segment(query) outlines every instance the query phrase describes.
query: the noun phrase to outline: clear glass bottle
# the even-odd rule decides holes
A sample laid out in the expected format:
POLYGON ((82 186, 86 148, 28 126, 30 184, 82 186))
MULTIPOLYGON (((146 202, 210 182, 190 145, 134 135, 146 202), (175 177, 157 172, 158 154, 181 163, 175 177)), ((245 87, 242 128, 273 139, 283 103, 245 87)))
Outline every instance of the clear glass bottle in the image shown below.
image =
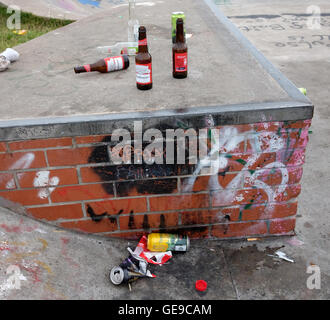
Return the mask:
POLYGON ((101 46, 96 48, 98 52, 99 53, 103 55, 113 56, 117 56, 122 54, 126 54, 130 56, 135 56, 138 50, 138 42, 119 42, 114 45, 110 46, 101 46))
POLYGON ((139 22, 136 16, 136 0, 129 0, 129 11, 128 30, 128 42, 138 42, 139 30, 139 22))

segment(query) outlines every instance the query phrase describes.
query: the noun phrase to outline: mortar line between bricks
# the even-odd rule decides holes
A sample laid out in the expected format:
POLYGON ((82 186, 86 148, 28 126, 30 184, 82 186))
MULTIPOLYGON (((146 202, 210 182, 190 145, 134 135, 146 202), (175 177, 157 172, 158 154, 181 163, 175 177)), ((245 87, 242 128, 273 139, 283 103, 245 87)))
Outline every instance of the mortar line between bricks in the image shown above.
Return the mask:
MULTIPOLYGON (((90 164, 77 164, 58 166, 51 166, 35 168, 20 169, 20 168, 8 170, 0 170, 0 173, 27 172, 51 170, 72 169, 77 168, 75 169, 87 168, 102 167, 109 166, 109 163, 92 163, 90 164)), ((160 179, 187 178, 194 176, 193 173, 189 175, 178 175, 168 176, 152 177, 148 177, 138 180, 156 180, 160 179)), ((225 174, 231 175, 238 174, 244 172, 248 172, 252 169, 244 169, 236 171, 229 171, 225 174)), ((283 167, 277 167, 280 168, 303 168, 303 165, 298 165, 288 166, 283 163, 283 167)), ((136 179, 129 179, 125 180, 110 180, 104 182, 125 182, 136 181, 136 179)), ((202 177, 213 176, 210 174, 200 174, 195 177, 202 177)), ((259 168, 254 170, 257 171, 268 170, 263 168, 259 168)), ((4 152, 0 154, 5 154, 4 152)), ((111 165, 114 166, 116 165, 111 165)))
POLYGON ((117 192, 116 183, 114 182, 112 182, 113 189, 113 193, 115 200, 117 197, 117 192))
POLYGON ((118 230, 121 230, 120 225, 120 216, 117 215, 116 218, 117 226, 118 230))
POLYGON ((48 189, 47 192, 48 196, 47 194, 48 204, 51 205, 52 204, 51 195, 48 189))
MULTIPOLYGON (((130 197, 130 196, 123 197, 116 195, 115 198, 118 199, 127 199, 141 197, 149 197, 151 198, 167 196, 179 196, 177 195, 184 196, 191 195, 206 194, 213 193, 230 191, 231 190, 244 190, 244 191, 261 189, 263 188, 258 188, 251 186, 243 187, 236 188, 214 189, 198 191, 180 192, 172 193, 156 194, 158 195, 152 194, 146 194, 139 196, 130 197)), ((31 190, 43 188, 52 188, 59 189, 57 188, 75 187, 93 185, 113 184, 114 188, 118 182, 113 181, 99 182, 85 182, 79 183, 74 184, 66 184, 54 186, 55 185, 49 185, 24 188, 17 186, 17 190, 31 190)), ((272 189, 277 188, 281 186, 286 186, 287 188, 301 186, 300 179, 299 182, 294 183, 290 184, 279 184, 269 185, 272 189)), ((23 172, 19 172, 13 171, 15 172, 4 172, 6 173, 17 174, 25 173, 23 172)), ((8 189, 2 189, 0 192, 9 191, 8 189)), ((133 180, 132 182, 140 181, 138 180, 133 180)), ((16 189, 10 189, 13 191, 16 189)), ((160 179, 154 179, 157 180, 162 180, 160 179)), ((78 178, 79 180, 79 175, 78 178)))
MULTIPOLYGON (((93 235, 105 236, 110 235, 118 236, 117 235, 128 233, 132 233, 141 232, 147 233, 150 231, 156 230, 156 231, 160 229, 158 228, 152 228, 154 229, 150 229, 147 231, 143 229, 131 230, 121 230, 102 232, 93 235)), ((283 236, 292 236, 297 235, 292 231, 290 231, 290 232, 278 234, 262 234, 254 235, 260 238, 262 238, 269 239, 273 237, 283 238, 283 236)), ((222 237, 224 238, 211 237, 207 240, 214 241, 219 241, 240 240, 246 240, 248 236, 235 236, 231 237, 222 237)), ((76 231, 72 229, 68 231, 76 231)), ((69 229, 65 228, 63 229, 67 230, 69 229)), ((58 226, 58 227, 63 228, 63 227, 58 226)), ((182 228, 183 230, 183 225, 182 228)), ((175 226, 174 229, 175 231, 175 226)))
POLYGON ((82 202, 80 202, 83 214, 83 217, 88 218, 87 212, 86 211, 86 207, 84 203, 82 202))
MULTIPOLYGON (((241 204, 237 204, 239 205, 229 205, 209 207, 198 208, 178 209, 167 210, 159 211, 148 211, 145 213, 167 213, 175 211, 180 212, 194 211, 198 211, 203 210, 203 211, 210 210, 219 210, 231 208, 237 208, 239 209, 241 204)), ((69 205, 74 204, 79 204, 81 203, 86 204, 94 202, 101 202, 115 200, 121 200, 119 199, 108 198, 102 199, 85 200, 81 200, 62 202, 52 202, 53 206, 69 205)), ((268 204, 275 205, 283 205, 289 203, 294 203, 297 198, 295 198, 288 201, 286 201, 270 203, 268 204)), ((41 204, 43 205, 37 205, 23 206, 26 208, 38 208, 47 207, 50 205, 46 204, 41 204)), ((259 205, 263 205, 268 203, 264 202, 262 203, 256 203, 259 205)), ((137 198, 130 198, 133 199, 138 199, 143 198, 145 197, 141 197, 137 198)))
MULTIPOLYGON (((16 190, 20 190, 21 188, 20 183, 19 185, 19 180, 17 176, 17 172, 14 172, 13 174, 13 178, 16 185, 16 189, 16 190)), ((11 189, 14 190, 15 190, 15 189, 11 189)))
MULTIPOLYGON (((254 220, 240 221, 217 223, 209 224, 211 223, 205 224, 181 225, 173 226, 169 226, 165 228, 169 230, 172 229, 176 229, 178 228, 187 229, 203 227, 208 227, 212 228, 214 226, 236 224, 260 223, 267 223, 267 221, 282 220, 288 220, 293 219, 294 216, 290 216, 290 217, 259 220, 254 220)), ((89 217, 82 217, 84 218, 74 219, 58 219, 50 222, 58 223, 71 222, 89 221, 92 219, 89 217)), ((144 229, 135 229, 119 230, 118 228, 117 232, 134 232, 147 231, 144 229)), ((257 233, 249 235, 248 237, 255 236, 257 237, 261 237, 261 235, 269 235, 268 231, 265 233, 257 233)), ((154 227, 152 228, 147 229, 152 231, 156 230, 159 230, 159 227, 154 227)), ((147 213, 139 213, 141 214, 136 214, 141 216, 147 213)), ((117 215, 113 214, 119 218, 123 215, 117 215)), ((241 238, 246 239, 247 237, 245 236, 241 236, 241 238)), ((154 213, 152 214, 156 214, 158 213, 154 213)))
POLYGON ((78 147, 76 142, 75 137, 71 137, 71 140, 73 149, 76 149, 78 147))
POLYGON ((47 152, 48 151, 44 150, 44 155, 47 168, 49 167, 49 163, 48 159, 47 152))
MULTIPOLYGON (((98 147, 103 146, 107 146, 110 144, 108 143, 100 143, 92 145, 87 144, 81 145, 79 144, 75 146, 74 146, 72 142, 71 146, 67 146, 47 147, 37 148, 25 149, 11 150, 8 144, 7 146, 7 150, 3 153, 24 153, 31 152, 55 150, 62 150, 60 149, 69 150, 77 150, 81 149, 98 147)), ((256 152, 256 154, 273 153, 280 151, 289 150, 307 149, 306 148, 306 146, 298 146, 300 147, 292 148, 284 148, 275 151, 271 150, 256 152)), ((245 155, 253 154, 253 152, 251 151, 237 152, 223 152, 219 150, 219 154, 224 155, 224 156, 229 154, 234 156, 245 155)), ((109 155, 109 159, 111 159, 110 150, 108 154, 109 155)))
POLYGON ((180 194, 182 192, 181 183, 181 178, 179 177, 177 177, 177 189, 180 194))
POLYGON ((15 172, 20 173, 25 173, 37 171, 45 171, 58 170, 71 169, 75 169, 75 166, 73 165, 69 166, 51 166, 39 168, 35 168, 21 169, 20 168, 16 169, 6 170, 0 171, 0 173, 11 173, 15 172))
MULTIPOLYGON (((197 209, 180 209, 176 210, 158 211, 138 212, 134 212, 134 215, 138 216, 148 214, 152 215, 163 214, 180 213, 178 214, 186 213, 202 211, 211 211, 211 210, 215 211, 218 209, 210 208, 199 208, 197 209)), ((252 220, 253 219, 238 221, 240 220, 228 222, 225 223, 231 223, 242 222, 240 223, 250 222, 265 221, 277 219, 283 219, 281 220, 289 219, 295 216, 296 216, 296 214, 292 214, 292 215, 279 218, 268 218, 252 220)), ((127 217, 131 216, 130 215, 129 213, 124 213, 126 214, 120 214, 120 216, 127 217)), ((223 209, 240 209, 237 207, 226 207, 223 209)), ((224 222, 220 222, 216 223, 211 224, 213 225, 217 224, 221 224, 224 222)))
MULTIPOLYGON (((26 152, 26 153, 39 151, 43 151, 47 152, 49 150, 54 150, 69 149, 73 149, 72 145, 70 146, 66 146, 50 147, 46 148, 48 147, 37 148, 29 149, 9 150, 8 153, 13 153, 26 152)), ((27 141, 29 141, 28 139, 27 141)))
POLYGON ((231 282, 235 292, 237 300, 240 300, 240 297, 237 286, 235 281, 229 264, 226 257, 224 250, 221 247, 220 251, 221 250, 223 255, 225 264, 230 276, 231 282))
POLYGON ((76 169, 75 167, 76 171, 76 172, 78 180, 78 184, 81 185, 83 183, 82 180, 80 170, 81 169, 77 167, 76 169))
POLYGON ((147 212, 150 213, 151 212, 150 209, 150 201, 148 197, 146 197, 147 207, 147 212))

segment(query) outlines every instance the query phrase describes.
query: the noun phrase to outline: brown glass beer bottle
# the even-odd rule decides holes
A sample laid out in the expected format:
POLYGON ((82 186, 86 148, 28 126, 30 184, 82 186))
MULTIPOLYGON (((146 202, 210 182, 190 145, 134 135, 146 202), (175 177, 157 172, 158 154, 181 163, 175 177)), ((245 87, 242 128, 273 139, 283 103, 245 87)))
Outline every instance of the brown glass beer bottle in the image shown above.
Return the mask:
POLYGON ((172 49, 173 59, 173 77, 176 78, 183 79, 181 78, 186 78, 188 73, 188 50, 185 39, 184 32, 184 23, 182 18, 178 18, 176 24, 177 25, 176 30, 176 41, 173 45, 172 49))
POLYGON ((129 67, 129 59, 127 55, 124 55, 115 57, 110 57, 103 59, 102 59, 93 64, 83 65, 85 66, 79 66, 74 68, 75 73, 89 72, 96 71, 103 73, 111 72, 119 70, 126 69, 129 67))
POLYGON ((139 29, 138 52, 135 58, 136 64, 136 78, 137 88, 141 90, 148 90, 152 88, 152 58, 148 51, 147 39, 146 34, 146 29, 144 26, 140 26, 139 29))

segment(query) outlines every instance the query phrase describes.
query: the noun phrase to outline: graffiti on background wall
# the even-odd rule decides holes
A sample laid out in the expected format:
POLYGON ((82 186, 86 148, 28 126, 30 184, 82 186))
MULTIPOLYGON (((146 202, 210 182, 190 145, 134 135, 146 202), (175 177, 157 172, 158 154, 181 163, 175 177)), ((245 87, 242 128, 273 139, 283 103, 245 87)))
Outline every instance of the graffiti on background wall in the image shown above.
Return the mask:
POLYGON ((330 46, 329 38, 330 18, 330 13, 321 12, 321 7, 311 5, 306 8, 306 13, 297 13, 267 14, 241 15, 228 17, 236 23, 241 31, 248 33, 261 33, 265 31, 279 35, 278 41, 272 41, 271 44, 278 48, 321 49, 323 48, 328 49, 330 46), (289 31, 293 32, 296 34, 288 36, 284 34, 289 31), (284 35, 284 38, 280 36, 284 35))

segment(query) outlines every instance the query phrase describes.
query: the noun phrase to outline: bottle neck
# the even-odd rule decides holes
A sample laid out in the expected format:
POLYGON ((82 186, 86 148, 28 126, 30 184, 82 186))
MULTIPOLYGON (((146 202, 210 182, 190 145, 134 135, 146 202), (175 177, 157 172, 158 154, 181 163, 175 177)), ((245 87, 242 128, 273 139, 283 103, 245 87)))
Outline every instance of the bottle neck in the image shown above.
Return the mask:
POLYGON ((176 36, 176 42, 185 43, 184 30, 184 28, 183 23, 177 23, 176 36))
POLYGON ((136 9, 135 11, 136 1, 134 0, 129 0, 129 20, 136 20, 136 9))
POLYGON ((74 68, 75 73, 81 73, 95 71, 93 70, 92 69, 91 65, 85 65, 83 66, 78 66, 74 68))
POLYGON ((147 41, 146 32, 140 32, 139 35, 138 45, 139 49, 138 47, 138 52, 148 52, 148 46, 147 41))

